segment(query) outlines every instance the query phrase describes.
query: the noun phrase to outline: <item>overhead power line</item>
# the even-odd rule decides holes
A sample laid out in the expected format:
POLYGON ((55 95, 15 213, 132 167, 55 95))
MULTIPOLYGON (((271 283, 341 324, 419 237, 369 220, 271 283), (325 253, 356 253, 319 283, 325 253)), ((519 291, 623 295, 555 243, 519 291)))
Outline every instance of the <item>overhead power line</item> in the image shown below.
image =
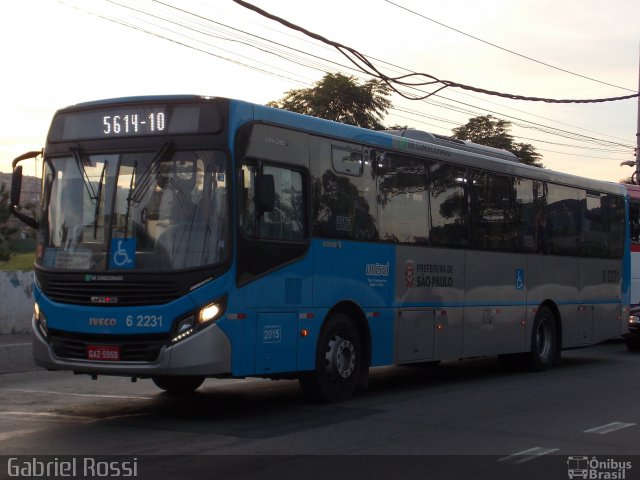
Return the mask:
POLYGON ((448 29, 503 51, 556 70, 585 79, 602 84, 629 91, 635 92, 635 90, 613 84, 603 81, 556 66, 550 64, 501 46, 478 37, 467 33, 463 31, 445 24, 390 0, 383 0, 386 2, 410 13, 429 21, 448 29))
MULTIPOLYGON (((215 20, 211 17, 188 10, 175 7, 161 0, 146 0, 161 8, 135 8, 114 0, 98 0, 98 2, 111 5, 129 14, 127 19, 117 18, 121 12, 112 11, 108 13, 100 14, 73 5, 73 8, 121 25, 192 49, 269 75, 311 87, 312 80, 301 81, 292 77, 304 78, 299 74, 282 69, 274 62, 267 63, 221 47, 220 41, 254 48, 263 53, 271 54, 300 66, 329 73, 341 73, 345 71, 361 73, 360 69, 346 62, 337 62, 321 55, 315 55, 308 49, 295 48, 291 41, 280 42, 215 20), (224 52, 240 59, 240 61, 224 56, 224 52), (223 52, 223 55, 212 53, 211 48, 223 52), (170 8, 172 13, 165 12, 162 8, 170 8), (162 29, 164 34, 151 29, 162 29), (162 25, 158 25, 153 21, 160 21, 162 25), (183 28, 187 33, 177 31, 183 28)), ((488 113, 509 118, 514 125, 539 131, 545 134, 557 136, 592 145, 580 148, 604 152, 610 149, 633 150, 633 146, 560 129, 475 105, 437 94, 421 101, 429 105, 473 117, 488 113)), ((454 119, 429 116, 415 110, 392 107, 390 114, 400 119, 410 120, 419 124, 449 131, 450 127, 428 123, 427 118, 439 123, 459 124, 464 122, 454 119), (410 119, 399 112, 411 115, 410 119)), ((458 94, 554 122, 561 123, 556 120, 542 117, 460 91, 453 92, 458 94)), ((408 68, 369 56, 377 64, 398 74, 411 73, 408 68)), ((297 41, 302 41, 334 52, 335 48, 310 38, 306 39, 297 37, 297 41)), ((262 25, 260 26, 295 39, 295 32, 288 29, 291 33, 262 25)), ((405 87, 406 93, 426 93, 425 89, 414 87, 405 87)), ((611 135, 590 131, 574 125, 562 124, 614 139, 611 135)), ((567 144, 556 143, 563 147, 572 148, 567 144)), ((66 1, 58 0, 62 4, 70 6, 66 1)))
POLYGON ((576 103, 583 104, 600 103, 624 100, 638 97, 640 94, 636 93, 630 95, 614 97, 591 99, 559 99, 529 96, 500 92, 447 80, 442 80, 428 73, 416 72, 396 77, 390 77, 381 72, 366 56, 355 49, 334 41, 270 13, 243 0, 232 0, 236 3, 263 16, 333 47, 341 53, 352 63, 364 73, 384 81, 393 91, 404 98, 412 100, 423 100, 448 87, 458 88, 484 94, 517 100, 532 101, 551 103, 576 103), (435 91, 423 96, 417 95, 408 95, 398 89, 395 85, 410 87, 440 85, 435 91))

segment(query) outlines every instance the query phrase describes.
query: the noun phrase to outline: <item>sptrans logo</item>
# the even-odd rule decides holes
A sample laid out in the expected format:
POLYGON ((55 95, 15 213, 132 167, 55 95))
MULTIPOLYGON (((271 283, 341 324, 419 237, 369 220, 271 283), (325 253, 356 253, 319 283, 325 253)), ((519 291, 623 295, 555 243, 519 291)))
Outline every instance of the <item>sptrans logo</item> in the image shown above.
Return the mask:
POLYGON ((366 276, 383 276, 385 277, 389 275, 390 265, 389 261, 385 264, 376 263, 374 264, 366 264, 366 276))
POLYGON ((366 264, 366 270, 365 268, 368 283, 370 287, 378 287, 385 288, 387 285, 387 280, 389 276, 390 270, 390 262, 384 264, 378 263, 374 263, 366 264))
POLYGON ((580 456, 569 456, 567 461, 568 477, 570 479, 578 478, 586 480, 625 480, 627 477, 627 471, 632 468, 632 462, 628 461, 621 461, 609 458, 605 460, 601 460, 596 457, 580 456))

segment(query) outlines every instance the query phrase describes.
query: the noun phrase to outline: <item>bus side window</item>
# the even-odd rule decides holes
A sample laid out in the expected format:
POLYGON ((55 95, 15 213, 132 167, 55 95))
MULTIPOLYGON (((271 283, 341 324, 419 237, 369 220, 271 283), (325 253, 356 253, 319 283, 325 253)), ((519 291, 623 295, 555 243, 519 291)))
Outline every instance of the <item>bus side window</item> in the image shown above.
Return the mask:
POLYGON ((306 210, 303 193, 303 179, 300 172, 284 168, 269 166, 264 166, 262 175, 273 175, 275 187, 275 203, 273 211, 264 213, 260 221, 260 238, 268 239, 298 241, 303 240, 306 234, 306 210))
POLYGON ((378 207, 378 214, 380 238, 385 241, 426 244, 428 237, 428 196, 425 160, 394 153, 379 153, 375 161, 377 167, 378 207))
POLYGON ((302 241, 306 238, 307 230, 306 207, 303 176, 300 171, 266 165, 262 169, 262 174, 272 176, 274 180, 275 192, 275 199, 273 211, 258 213, 256 209, 256 189, 259 167, 248 164, 244 164, 241 171, 242 203, 241 230, 249 238, 256 238, 274 240, 302 241))

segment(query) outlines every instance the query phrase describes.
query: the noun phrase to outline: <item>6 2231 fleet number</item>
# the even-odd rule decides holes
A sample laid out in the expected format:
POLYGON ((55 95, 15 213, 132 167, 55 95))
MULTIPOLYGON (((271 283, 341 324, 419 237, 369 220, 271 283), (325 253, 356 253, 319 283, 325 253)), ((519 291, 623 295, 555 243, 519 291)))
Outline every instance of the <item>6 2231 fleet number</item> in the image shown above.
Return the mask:
POLYGON ((160 314, 159 316, 155 315, 128 315, 125 320, 126 326, 128 327, 149 328, 157 328, 163 326, 163 318, 160 314))

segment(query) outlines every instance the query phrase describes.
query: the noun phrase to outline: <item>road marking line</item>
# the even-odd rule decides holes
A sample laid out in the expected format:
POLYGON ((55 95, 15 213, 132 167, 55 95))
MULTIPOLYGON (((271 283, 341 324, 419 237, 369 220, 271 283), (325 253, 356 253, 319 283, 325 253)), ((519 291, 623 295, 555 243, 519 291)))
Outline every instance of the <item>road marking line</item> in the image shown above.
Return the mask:
POLYGON ((24 430, 20 430, 5 432, 0 432, 0 442, 9 440, 15 437, 17 437, 33 433, 37 431, 38 430, 30 429, 26 429, 24 430))
POLYGON ((146 397, 136 396, 112 395, 87 394, 75 393, 64 392, 50 391, 30 390, 20 389, 7 389, 6 391, 12 392, 23 393, 44 394, 49 395, 53 394, 57 395, 99 398, 124 399, 130 399, 149 400, 155 398, 151 396, 146 397))
POLYGON ((608 424, 586 430, 582 433, 606 434, 609 433, 626 428, 628 428, 637 425, 634 423, 613 422, 613 423, 608 424))
POLYGON ((0 344, 0 349, 4 347, 15 347, 30 346, 33 344, 30 342, 26 343, 22 343, 4 344, 0 344))
POLYGON ((519 452, 499 459, 498 462, 508 462, 516 464, 524 463, 535 459, 541 456, 547 455, 554 452, 558 451, 560 449, 554 448, 535 447, 530 449, 519 452))
POLYGON ((91 417, 81 416, 66 415, 48 412, 30 412, 8 411, 0 412, 0 416, 13 416, 34 417, 38 417, 47 419, 58 420, 72 420, 76 422, 87 422, 95 419, 91 417))

